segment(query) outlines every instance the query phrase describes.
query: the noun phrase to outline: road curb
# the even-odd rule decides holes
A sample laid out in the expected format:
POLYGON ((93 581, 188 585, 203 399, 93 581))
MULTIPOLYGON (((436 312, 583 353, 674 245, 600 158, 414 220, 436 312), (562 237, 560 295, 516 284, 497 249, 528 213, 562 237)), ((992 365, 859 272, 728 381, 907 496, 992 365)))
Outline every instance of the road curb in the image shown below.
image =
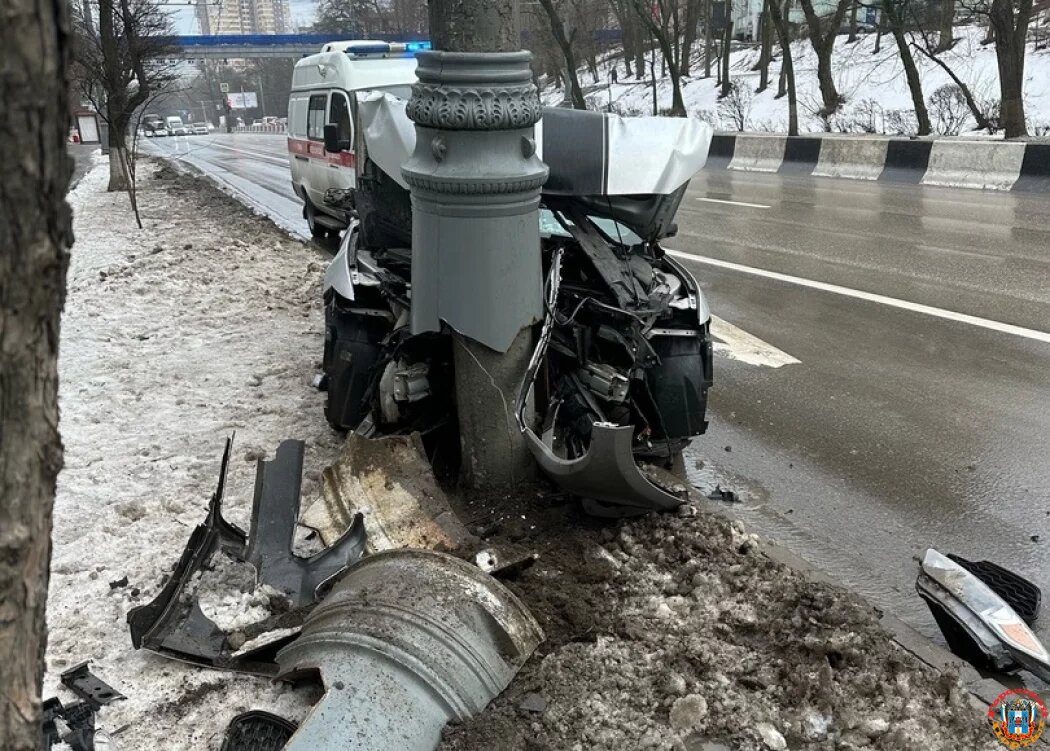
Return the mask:
POLYGON ((719 133, 714 136, 705 170, 732 170, 808 176, 812 175, 907 184, 1032 193, 1050 193, 1050 144, 996 140, 928 139, 828 135, 788 137, 777 135, 719 133))

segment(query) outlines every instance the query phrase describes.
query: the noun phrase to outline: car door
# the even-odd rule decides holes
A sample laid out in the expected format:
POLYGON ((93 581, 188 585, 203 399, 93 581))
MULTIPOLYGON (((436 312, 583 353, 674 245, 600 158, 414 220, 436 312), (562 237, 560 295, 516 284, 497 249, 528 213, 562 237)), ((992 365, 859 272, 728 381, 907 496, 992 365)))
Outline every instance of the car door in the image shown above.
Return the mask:
POLYGON ((297 157, 305 157, 305 162, 300 161, 303 169, 303 187, 309 200, 317 207, 323 207, 325 193, 330 186, 329 170, 323 144, 324 128, 327 116, 329 92, 312 92, 308 100, 307 123, 307 153, 297 157))
POLYGON ((354 144, 354 128, 350 100, 345 91, 333 90, 330 97, 327 123, 337 125, 339 142, 349 145, 346 149, 334 154, 326 153, 329 172, 329 184, 331 188, 348 189, 354 188, 356 182, 354 144))

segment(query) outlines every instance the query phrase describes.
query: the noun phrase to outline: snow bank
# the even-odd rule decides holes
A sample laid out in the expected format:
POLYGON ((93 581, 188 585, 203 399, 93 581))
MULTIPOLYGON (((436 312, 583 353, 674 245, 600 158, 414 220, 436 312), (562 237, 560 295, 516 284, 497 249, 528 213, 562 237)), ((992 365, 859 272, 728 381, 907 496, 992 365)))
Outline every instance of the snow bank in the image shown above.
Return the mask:
MULTIPOLYGON (((309 386, 320 360, 323 329, 319 286, 324 260, 319 250, 292 239, 202 181, 163 169, 140 179, 144 230, 136 229, 125 194, 106 194, 107 168, 100 164, 71 193, 75 235, 59 360, 61 426, 67 461, 59 477, 54 516, 52 575, 48 608, 49 636, 45 696, 73 697, 58 688, 57 673, 83 660, 93 659, 92 669, 129 698, 104 709, 98 719, 117 749, 218 749, 227 722, 238 712, 258 708, 300 719, 315 698, 309 691, 184 665, 132 648, 125 619, 128 609, 151 600, 178 558, 194 526, 202 521, 216 483, 225 436, 237 432, 227 494, 227 517, 245 528, 248 523, 256 457, 271 456, 281 438, 294 437, 307 441, 304 501, 319 491, 319 470, 337 456, 340 441, 321 416, 323 396, 309 386)), ((256 603, 250 594, 233 593, 216 611, 256 603)))
MULTIPOLYGON (((891 36, 884 35, 879 54, 874 53, 876 37, 872 33, 849 45, 844 35, 837 38, 833 56, 836 85, 848 103, 832 123, 832 129, 853 132, 893 133, 908 130, 912 102, 897 49, 891 36)), ((731 52, 730 77, 745 87, 746 131, 787 132, 787 98, 775 99, 781 62, 779 58, 770 66, 770 88, 760 94, 752 94, 758 87, 760 73, 750 69, 757 63, 759 52, 755 47, 731 52)), ((998 77, 994 45, 981 45, 986 30, 975 26, 956 27, 957 45, 943 57, 979 100, 998 100, 998 77)), ((613 108, 623 114, 652 114, 652 90, 650 82, 628 82, 623 70, 622 55, 599 64, 599 83, 590 87, 587 97, 592 108, 605 109, 612 98, 613 108), (619 66, 619 83, 606 86, 613 61, 619 66)), ((1030 133, 1050 131, 1050 51, 1030 48, 1026 61, 1025 101, 1030 133)), ((821 106, 816 74, 817 58, 808 40, 801 40, 791 45, 798 91, 800 130, 804 132, 823 132, 824 122, 812 113, 821 106)), ((732 117, 720 112, 713 68, 711 79, 702 78, 702 62, 692 65, 692 76, 683 81, 683 95, 689 115, 710 121, 718 130, 739 130, 732 117)), ((934 63, 915 53, 926 100, 939 87, 952 82, 946 73, 934 63)), ((658 108, 671 107, 671 80, 667 77, 657 80, 658 108)), ((541 94, 545 104, 557 105, 564 95, 549 85, 541 94)), ((584 68, 580 72, 582 85, 593 81, 584 68)), ((974 127, 971 118, 965 128, 974 127)))

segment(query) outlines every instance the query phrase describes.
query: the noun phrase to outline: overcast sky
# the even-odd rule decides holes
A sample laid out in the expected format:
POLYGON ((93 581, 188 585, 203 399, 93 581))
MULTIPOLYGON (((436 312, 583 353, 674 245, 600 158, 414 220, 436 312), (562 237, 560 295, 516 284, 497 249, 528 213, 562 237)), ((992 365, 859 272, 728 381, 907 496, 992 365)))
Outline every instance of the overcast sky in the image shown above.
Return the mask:
MULTIPOLYGON (((314 21, 316 10, 316 0, 289 0, 291 20, 293 28, 309 25, 314 21)), ((182 8, 176 7, 172 8, 175 33, 182 35, 195 35, 201 33, 197 23, 195 15, 191 7, 182 8)))

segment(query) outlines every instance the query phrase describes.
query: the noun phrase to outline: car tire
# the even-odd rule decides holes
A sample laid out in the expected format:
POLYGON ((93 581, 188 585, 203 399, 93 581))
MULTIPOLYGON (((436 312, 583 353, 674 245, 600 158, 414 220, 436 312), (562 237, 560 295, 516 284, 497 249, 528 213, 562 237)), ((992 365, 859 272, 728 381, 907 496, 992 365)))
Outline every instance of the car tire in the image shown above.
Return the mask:
POLYGON ((304 214, 306 220, 312 237, 316 239, 323 239, 328 236, 329 230, 325 227, 317 222, 317 210, 308 197, 305 201, 304 214))

